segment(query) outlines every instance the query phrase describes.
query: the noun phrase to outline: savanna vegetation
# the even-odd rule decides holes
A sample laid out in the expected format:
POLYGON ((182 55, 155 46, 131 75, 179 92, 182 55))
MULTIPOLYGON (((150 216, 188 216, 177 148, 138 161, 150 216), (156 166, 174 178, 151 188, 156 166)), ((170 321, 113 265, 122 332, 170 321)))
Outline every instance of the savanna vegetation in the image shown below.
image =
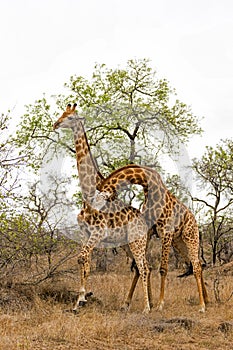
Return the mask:
MULTIPOLYGON (((0 349, 197 349, 231 349, 233 326, 232 304, 233 300, 233 213, 233 142, 230 138, 222 141, 214 147, 206 147, 201 157, 186 164, 193 173, 199 194, 192 194, 178 165, 178 173, 172 173, 163 160, 167 157, 179 164, 179 154, 186 150, 190 137, 202 134, 201 121, 192 112, 190 107, 180 101, 166 79, 160 79, 148 60, 129 60, 124 68, 108 68, 105 64, 95 65, 91 79, 73 75, 65 85, 66 95, 45 96, 26 106, 24 115, 19 118, 10 111, 2 112, 0 119, 0 277, 0 330, 1 334, 0 349), (85 125, 92 152, 103 175, 107 176, 112 170, 129 163, 143 164, 157 169, 162 175, 169 189, 191 206, 199 224, 201 241, 200 254, 205 270, 205 277, 211 301, 204 316, 197 312, 198 297, 193 276, 181 280, 176 277, 184 267, 175 252, 171 252, 170 266, 165 309, 161 314, 154 308, 150 315, 142 316, 141 285, 137 290, 131 310, 126 314, 119 310, 129 286, 132 275, 130 264, 120 250, 95 250, 93 258, 89 289, 94 293, 88 300, 87 306, 77 315, 71 313, 72 304, 77 294, 79 279, 76 257, 79 251, 82 237, 75 220, 76 212, 82 205, 72 137, 69 131, 54 132, 52 126, 67 104, 78 102, 78 110, 85 120, 85 125), (18 124, 15 131, 11 133, 11 126, 16 117, 18 124)), ((160 243, 155 236, 149 244, 148 259, 153 268, 152 275, 154 304, 158 298, 160 243)), ((144 200, 138 188, 131 188, 121 196, 134 204, 144 200)))

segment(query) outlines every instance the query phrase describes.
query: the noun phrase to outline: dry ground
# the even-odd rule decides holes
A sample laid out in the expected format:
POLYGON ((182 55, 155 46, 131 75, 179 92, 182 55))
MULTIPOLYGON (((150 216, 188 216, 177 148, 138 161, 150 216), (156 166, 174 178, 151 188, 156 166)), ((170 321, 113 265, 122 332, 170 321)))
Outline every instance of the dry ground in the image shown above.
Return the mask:
MULTIPOLYGON (((177 272, 169 272, 166 293, 166 304, 163 312, 158 312, 155 307, 148 316, 141 313, 143 306, 141 282, 137 288, 130 311, 126 313, 119 310, 129 287, 132 274, 125 266, 123 276, 117 271, 104 274, 92 274, 89 280, 89 288, 94 292, 87 305, 76 315, 71 312, 73 293, 77 288, 75 281, 70 279, 59 281, 53 284, 49 281, 37 291, 23 287, 5 288, 0 290, 0 350, 9 350, 26 349, 40 350, 44 349, 53 350, 63 349, 94 350, 144 350, 169 349, 190 350, 233 349, 233 279, 232 272, 225 274, 210 270, 205 271, 205 277, 211 301, 205 314, 199 314, 198 309, 198 296, 195 281, 193 276, 183 279, 176 278, 177 272), (220 303, 215 300, 217 295, 220 303), (217 275, 218 281, 214 283, 217 275)), ((154 301, 158 300, 158 293, 159 277, 157 272, 153 271, 152 281, 154 301)))

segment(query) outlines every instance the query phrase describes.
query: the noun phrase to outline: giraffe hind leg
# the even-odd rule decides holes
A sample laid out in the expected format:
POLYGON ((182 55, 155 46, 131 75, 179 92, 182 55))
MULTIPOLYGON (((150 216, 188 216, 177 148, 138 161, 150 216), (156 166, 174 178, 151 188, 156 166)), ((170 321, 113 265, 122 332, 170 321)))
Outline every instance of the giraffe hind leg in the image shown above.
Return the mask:
POLYGON ((137 267, 130 291, 128 295, 131 298, 127 299, 131 302, 132 297, 138 280, 140 275, 142 281, 144 297, 144 308, 143 312, 147 314, 150 310, 151 308, 151 304, 150 297, 151 299, 150 277, 150 272, 147 261, 145 256, 146 248, 146 236, 144 239, 144 237, 131 243, 129 243, 130 249, 132 253, 136 263, 137 267))
MULTIPOLYGON (((205 284, 203 276, 203 271, 201 274, 201 282, 203 295, 205 304, 209 303, 209 300, 205 284)), ((193 269, 193 268, 191 261, 188 267, 188 268, 185 273, 182 274, 177 276, 179 278, 187 277, 194 274, 193 269)))
POLYGON ((165 285, 168 268, 168 263, 170 250, 172 239, 172 234, 171 232, 167 232, 165 231, 164 233, 163 231, 161 236, 163 237, 162 242, 162 250, 161 257, 160 274, 161 278, 160 285, 160 292, 159 301, 157 309, 161 311, 162 311, 164 305, 165 285))
POLYGON ((179 278, 187 277, 188 276, 193 275, 193 267, 189 257, 189 255, 186 243, 183 240, 181 236, 180 236, 177 238, 173 239, 172 244, 172 245, 174 249, 183 259, 183 260, 187 267, 186 271, 184 273, 177 276, 179 278))
POLYGON ((198 241, 199 234, 197 230, 195 230, 195 232, 191 235, 192 239, 188 239, 189 236, 183 236, 184 242, 186 243, 189 254, 190 259, 193 267, 193 273, 196 280, 199 296, 199 303, 200 307, 199 311, 201 312, 205 312, 205 305, 207 301, 208 303, 208 297, 206 289, 204 282, 202 268, 201 263, 199 259, 199 239, 198 241), (193 237, 197 237, 197 239, 193 239, 193 237))
MULTIPOLYGON (((140 275, 138 268, 136 264, 135 259, 134 258, 131 265, 131 271, 134 271, 134 277, 128 294, 123 307, 121 308, 124 310, 128 310, 131 303, 134 292, 140 275)), ((148 282, 148 288, 149 304, 151 309, 153 306, 152 298, 151 283, 150 277, 151 275, 151 269, 149 269, 148 282)))
MULTIPOLYGON (((133 259, 134 263, 133 265, 134 275, 129 292, 122 308, 122 310, 128 311, 127 310, 129 309, 132 299, 137 283, 140 276, 140 274, 137 266, 134 259, 133 259)), ((131 268, 132 270, 132 265, 131 268)))
POLYGON ((203 276, 203 271, 201 275, 201 280, 203 295, 205 304, 208 304, 209 302, 208 294, 206 288, 203 276))
POLYGON ((195 261, 194 263, 193 261, 193 265, 194 275, 196 280, 199 296, 199 301, 200 307, 199 311, 201 312, 205 312, 205 299, 207 296, 207 292, 203 290, 203 283, 204 285, 202 274, 202 269, 201 265, 199 261, 195 261), (204 296, 205 294, 205 298, 204 296))

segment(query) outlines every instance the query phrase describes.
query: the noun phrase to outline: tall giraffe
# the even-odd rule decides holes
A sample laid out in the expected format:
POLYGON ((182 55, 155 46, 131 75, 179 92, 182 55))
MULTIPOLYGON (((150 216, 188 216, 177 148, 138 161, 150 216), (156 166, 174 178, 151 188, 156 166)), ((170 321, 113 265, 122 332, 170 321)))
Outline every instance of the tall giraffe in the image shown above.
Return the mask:
POLYGON ((87 242, 82 248, 77 261, 80 265, 80 287, 79 296, 74 309, 75 311, 81 305, 86 302, 86 283, 90 270, 90 256, 94 248, 101 242, 123 246, 124 250, 136 261, 137 270, 129 293, 125 303, 126 307, 129 305, 132 298, 131 294, 131 290, 134 290, 134 281, 141 275, 144 294, 144 313, 150 312, 151 304, 150 277, 150 271, 145 257, 147 241, 147 225, 139 210, 130 206, 126 206, 121 200, 106 202, 98 210, 98 201, 95 201, 96 188, 102 183, 103 177, 100 173, 93 159, 82 122, 83 118, 79 117, 76 111, 76 104, 72 106, 68 104, 66 110, 58 120, 54 124, 53 129, 62 128, 71 128, 73 132, 76 155, 77 166, 83 201, 83 207, 77 219, 81 230, 89 237, 87 242))
MULTIPOLYGON (((205 305, 208 301, 208 297, 203 278, 202 269, 199 259, 199 230, 194 216, 191 211, 172 194, 168 190, 164 184, 159 174, 154 170, 148 167, 130 164, 115 171, 102 181, 98 188, 102 196, 102 201, 107 200, 105 199, 114 201, 117 196, 117 192, 129 184, 128 183, 142 185, 144 191, 145 199, 142 210, 142 214, 146 222, 149 230, 156 225, 156 230, 162 241, 162 249, 160 269, 161 280, 159 301, 158 306, 159 310, 163 309, 164 301, 165 281, 168 269, 168 263, 170 247, 172 245, 176 248, 181 255, 185 258, 186 262, 191 262, 199 293, 200 311, 205 312, 205 305)), ((133 290, 131 290, 131 295, 133 294, 133 290)), ((100 197, 100 193, 96 197, 100 197)))

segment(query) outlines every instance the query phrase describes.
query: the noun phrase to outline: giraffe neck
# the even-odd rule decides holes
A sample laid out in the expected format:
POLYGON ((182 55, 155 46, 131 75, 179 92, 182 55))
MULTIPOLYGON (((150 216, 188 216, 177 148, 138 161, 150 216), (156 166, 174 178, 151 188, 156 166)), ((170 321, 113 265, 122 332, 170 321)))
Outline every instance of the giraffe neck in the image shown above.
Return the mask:
POLYGON ((146 168, 135 164, 130 164, 118 169, 114 171, 106 178, 102 181, 99 190, 105 192, 103 191, 108 191, 109 193, 113 193, 119 189, 123 189, 123 188, 128 186, 129 183, 133 184, 137 184, 142 186, 144 190, 144 192, 147 192, 150 178, 146 175, 146 168))
POLYGON ((92 199, 95 194, 96 188, 103 178, 103 177, 99 171, 95 161, 91 153, 89 144, 86 135, 83 125, 81 121, 77 121, 76 125, 73 127, 74 139, 76 154, 77 167, 79 175, 79 180, 82 192, 83 200, 88 202, 92 199))

